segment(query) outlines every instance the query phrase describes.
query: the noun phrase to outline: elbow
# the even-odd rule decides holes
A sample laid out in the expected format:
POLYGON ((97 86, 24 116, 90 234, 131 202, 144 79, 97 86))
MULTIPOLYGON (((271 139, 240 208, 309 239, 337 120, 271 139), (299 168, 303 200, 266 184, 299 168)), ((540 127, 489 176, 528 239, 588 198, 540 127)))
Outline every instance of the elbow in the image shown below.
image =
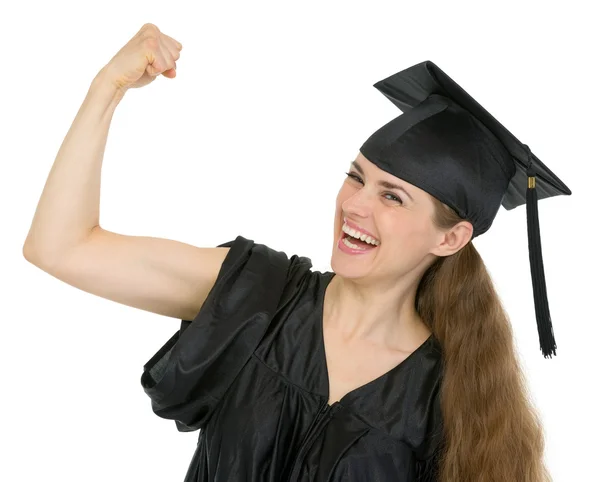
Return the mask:
POLYGON ((39 267, 46 266, 48 263, 42 259, 42 257, 35 250, 30 244, 26 243, 23 245, 22 252, 23 256, 27 261, 35 266, 39 267))
POLYGON ((24 258, 30 263, 36 267, 47 273, 52 274, 56 273, 58 268, 60 259, 59 257, 55 255, 51 256, 41 253, 28 245, 24 245, 22 250, 24 258))
POLYGON ((24 258, 30 263, 40 268, 45 271, 54 264, 54 261, 57 257, 57 250, 49 248, 48 244, 40 244, 39 241, 35 243, 28 237, 23 245, 22 252, 24 258))
POLYGON ((33 250, 30 244, 26 242, 23 246, 22 251, 23 257, 28 261, 33 264, 34 256, 33 250))
POLYGON ((25 259, 29 262, 45 271, 49 271, 53 267, 57 266, 60 260, 64 257, 66 253, 70 252, 72 247, 80 244, 85 241, 97 231, 102 229, 97 225, 87 231, 76 243, 72 243, 68 246, 63 246, 60 248, 52 247, 47 243, 34 245, 28 237, 23 245, 22 252, 25 259))

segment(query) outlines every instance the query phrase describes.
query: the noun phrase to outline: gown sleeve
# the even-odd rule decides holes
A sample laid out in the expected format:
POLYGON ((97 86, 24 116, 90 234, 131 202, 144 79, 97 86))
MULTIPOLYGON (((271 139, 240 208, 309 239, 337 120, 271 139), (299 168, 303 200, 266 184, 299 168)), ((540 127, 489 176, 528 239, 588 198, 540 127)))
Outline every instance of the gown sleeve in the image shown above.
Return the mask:
POLYGON ((217 247, 230 247, 216 281, 199 312, 193 320, 181 320, 180 328, 156 353, 144 366, 141 382, 144 391, 150 398, 153 412, 160 417, 174 420, 179 432, 188 432, 204 427, 214 409, 255 350, 278 306, 285 289, 292 289, 312 266, 309 258, 294 256, 288 258, 284 252, 277 251, 238 235, 235 240, 222 244, 217 247))

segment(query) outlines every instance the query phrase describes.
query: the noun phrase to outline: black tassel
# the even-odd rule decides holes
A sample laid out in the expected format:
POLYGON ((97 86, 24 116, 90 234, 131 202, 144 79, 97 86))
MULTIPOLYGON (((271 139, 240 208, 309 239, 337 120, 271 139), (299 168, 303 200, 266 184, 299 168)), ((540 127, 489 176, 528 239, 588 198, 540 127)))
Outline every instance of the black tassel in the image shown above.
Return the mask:
POLYGON ((556 348, 548 303, 545 278, 543 264, 538 214, 538 201, 537 190, 535 189, 536 173, 533 163, 533 158, 530 150, 528 146, 524 145, 528 155, 528 164, 527 168, 528 184, 526 195, 526 202, 529 254, 536 316, 540 345, 542 351, 545 358, 549 357, 556 356, 556 348))

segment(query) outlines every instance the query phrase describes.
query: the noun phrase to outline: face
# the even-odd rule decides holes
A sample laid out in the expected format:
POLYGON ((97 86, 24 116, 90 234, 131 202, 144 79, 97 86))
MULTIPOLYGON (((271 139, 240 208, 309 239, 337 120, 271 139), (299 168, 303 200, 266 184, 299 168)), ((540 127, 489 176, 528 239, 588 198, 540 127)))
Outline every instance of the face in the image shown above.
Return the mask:
POLYGON ((332 269, 342 277, 357 278, 365 276, 386 277, 395 277, 400 276, 432 261, 435 246, 441 242, 440 232, 436 230, 431 220, 434 212, 434 206, 430 195, 421 189, 382 170, 359 153, 349 167, 348 174, 337 195, 334 229, 334 239, 331 263, 332 269), (342 230, 344 219, 371 233, 379 242, 379 246, 357 254, 349 254, 338 246, 339 239, 347 235, 342 230), (379 185, 385 182, 397 185, 405 190, 379 185))

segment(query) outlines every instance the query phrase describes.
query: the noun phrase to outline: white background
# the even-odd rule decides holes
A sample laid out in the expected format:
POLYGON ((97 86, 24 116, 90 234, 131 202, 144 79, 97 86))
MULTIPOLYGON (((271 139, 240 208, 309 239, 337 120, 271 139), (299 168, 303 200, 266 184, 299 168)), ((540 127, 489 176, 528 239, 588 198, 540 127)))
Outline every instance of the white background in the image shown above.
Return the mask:
POLYGON ((350 163, 369 134, 401 113, 371 84, 423 60, 433 60, 508 128, 572 189, 574 195, 542 200, 539 205, 545 271, 558 355, 545 360, 539 349, 528 255, 525 205, 509 212, 501 208, 490 231, 475 240, 510 316, 531 392, 546 429, 546 461, 556 482, 600 480, 597 470, 600 424, 598 418, 598 244, 599 238, 597 198, 598 152, 598 15, 592 14, 594 2, 569 1, 555 7, 546 2, 455 2, 241 1, 231 2, 134 1, 54 2, 5 2, 0 11, 1 69, 0 181, 2 294, 0 415, 2 446, 1 480, 183 481, 199 433, 178 433, 173 422, 155 416, 139 382, 143 365, 179 327, 179 321, 111 302, 68 285, 25 261, 21 250, 51 165, 94 76, 146 21, 184 44, 175 79, 160 78, 145 88, 129 91, 114 113, 102 170, 101 226, 118 233, 168 238, 210 248, 241 235, 279 250, 311 257, 315 270, 329 270, 335 197, 350 163))

